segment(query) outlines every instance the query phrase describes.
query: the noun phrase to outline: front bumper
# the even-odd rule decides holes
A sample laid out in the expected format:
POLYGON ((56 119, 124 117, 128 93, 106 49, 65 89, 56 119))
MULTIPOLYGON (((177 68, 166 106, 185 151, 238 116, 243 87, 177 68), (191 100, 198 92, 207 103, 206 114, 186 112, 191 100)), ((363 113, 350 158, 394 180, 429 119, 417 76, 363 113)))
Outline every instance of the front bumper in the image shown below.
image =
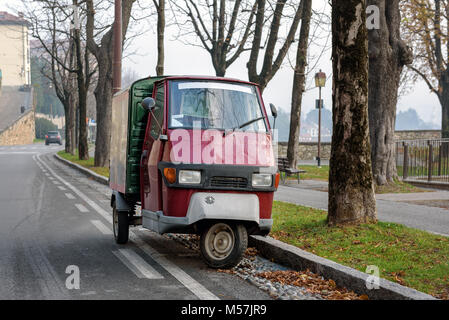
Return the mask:
POLYGON ((61 139, 55 138, 49 138, 44 141, 47 143, 61 143, 61 139))
POLYGON ((260 219, 259 214, 259 200, 257 196, 253 194, 240 194, 197 192, 191 197, 186 217, 175 217, 167 216, 162 212, 153 212, 146 210, 142 210, 142 223, 144 227, 161 234, 166 233, 193 233, 195 224, 201 221, 210 220, 235 221, 246 222, 253 226, 251 229, 251 234, 260 234, 265 235, 269 233, 272 227, 273 219, 260 219))

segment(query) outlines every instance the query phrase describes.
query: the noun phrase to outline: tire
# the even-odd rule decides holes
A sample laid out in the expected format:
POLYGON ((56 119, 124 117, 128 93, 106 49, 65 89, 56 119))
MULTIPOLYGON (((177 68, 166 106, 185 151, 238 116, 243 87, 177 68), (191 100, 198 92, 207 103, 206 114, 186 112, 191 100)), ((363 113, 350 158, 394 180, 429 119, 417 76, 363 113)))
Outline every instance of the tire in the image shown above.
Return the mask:
POLYGON ((129 238, 129 217, 128 212, 118 211, 117 210, 114 203, 113 210, 113 231, 115 240, 117 244, 125 244, 128 242, 129 238))
POLYGON ((229 269, 234 267, 240 262, 245 251, 248 245, 248 237, 245 225, 225 222, 220 222, 211 225, 202 232, 200 239, 200 248, 203 259, 208 266, 215 269, 229 269))

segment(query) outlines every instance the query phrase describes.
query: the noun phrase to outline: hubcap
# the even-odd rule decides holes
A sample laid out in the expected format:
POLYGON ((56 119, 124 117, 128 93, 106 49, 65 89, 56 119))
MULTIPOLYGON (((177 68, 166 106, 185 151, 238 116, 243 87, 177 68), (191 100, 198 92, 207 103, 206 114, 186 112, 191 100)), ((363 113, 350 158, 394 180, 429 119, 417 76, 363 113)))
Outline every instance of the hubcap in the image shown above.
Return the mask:
POLYGON ((114 236, 117 237, 118 231, 118 215, 116 210, 114 207, 113 212, 113 226, 114 236))
POLYGON ((206 244, 205 248, 209 256, 210 256, 217 260, 222 260, 228 257, 231 253, 234 247, 234 234, 231 228, 227 224, 222 223, 214 225, 210 228, 206 235, 205 242, 206 244))

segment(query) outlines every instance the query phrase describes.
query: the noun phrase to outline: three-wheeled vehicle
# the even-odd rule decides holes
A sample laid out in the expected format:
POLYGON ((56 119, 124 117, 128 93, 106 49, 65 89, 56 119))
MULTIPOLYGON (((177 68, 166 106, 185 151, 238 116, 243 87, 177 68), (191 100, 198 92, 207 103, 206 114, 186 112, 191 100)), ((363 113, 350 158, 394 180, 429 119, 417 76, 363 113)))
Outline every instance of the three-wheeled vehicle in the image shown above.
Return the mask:
MULTIPOLYGON (((110 186, 113 191, 111 202, 113 210, 113 229, 116 242, 120 244, 128 243, 129 227, 139 225, 158 233, 180 233, 200 235, 200 247, 203 259, 211 268, 230 268, 239 263, 247 246, 249 234, 268 235, 272 226, 271 213, 274 193, 280 183, 273 151, 273 140, 268 118, 259 88, 256 84, 238 80, 212 77, 167 76, 145 78, 134 83, 131 87, 116 94, 113 100, 110 172, 110 186), (141 214, 136 213, 139 205, 141 214)), ((273 116, 277 115, 275 107, 270 105, 273 116)))

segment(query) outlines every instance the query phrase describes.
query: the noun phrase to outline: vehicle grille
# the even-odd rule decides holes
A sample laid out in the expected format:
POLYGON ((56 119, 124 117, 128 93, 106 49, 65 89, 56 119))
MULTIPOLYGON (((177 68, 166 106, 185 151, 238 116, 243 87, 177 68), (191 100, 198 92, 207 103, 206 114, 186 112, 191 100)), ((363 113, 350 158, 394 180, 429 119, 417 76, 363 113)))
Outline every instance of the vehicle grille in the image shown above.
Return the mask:
POLYGON ((246 188, 248 185, 248 181, 246 178, 236 177, 212 177, 210 185, 213 187, 219 187, 224 188, 222 187, 229 188, 246 188))

